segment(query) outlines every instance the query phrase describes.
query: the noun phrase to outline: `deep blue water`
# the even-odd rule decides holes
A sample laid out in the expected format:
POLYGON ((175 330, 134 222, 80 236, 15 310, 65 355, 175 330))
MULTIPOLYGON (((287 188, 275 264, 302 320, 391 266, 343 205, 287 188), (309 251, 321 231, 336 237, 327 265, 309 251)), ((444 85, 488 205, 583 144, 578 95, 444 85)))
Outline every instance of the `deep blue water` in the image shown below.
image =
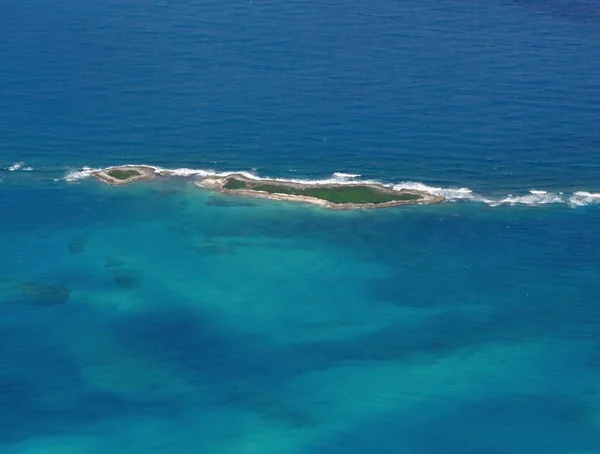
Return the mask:
POLYGON ((225 453, 591 454, 600 452, 600 117, 600 5, 591 1, 379 1, 200 2, 0 0, 0 454, 225 453), (316 207, 222 196, 197 188, 192 177, 113 188, 79 176, 81 168, 140 162, 175 169, 246 170, 264 176, 322 180, 339 171, 386 183, 426 187, 449 196, 449 203, 364 212, 334 212, 316 207))

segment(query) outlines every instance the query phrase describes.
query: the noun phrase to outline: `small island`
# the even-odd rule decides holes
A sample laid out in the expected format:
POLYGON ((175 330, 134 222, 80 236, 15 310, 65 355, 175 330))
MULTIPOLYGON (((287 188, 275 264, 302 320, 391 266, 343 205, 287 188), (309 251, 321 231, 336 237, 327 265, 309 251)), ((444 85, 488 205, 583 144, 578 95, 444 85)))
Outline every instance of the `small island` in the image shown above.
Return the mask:
MULTIPOLYGON (((241 195, 287 201, 310 203, 337 210, 354 209, 379 208, 413 204, 434 204, 445 201, 443 196, 413 189, 405 189, 397 190, 381 184, 356 182, 348 183, 305 183, 296 181, 269 179, 258 179, 239 173, 222 176, 203 176, 195 183, 200 187, 228 194, 241 195)), ((94 177, 110 185, 124 185, 134 182, 153 179, 159 176, 166 177, 181 176, 175 171, 144 165, 125 165, 111 167, 91 172, 94 177)))
POLYGON ((411 204, 429 204, 442 202, 445 197, 421 191, 404 189, 395 190, 380 184, 363 183, 343 184, 338 183, 324 184, 307 184, 289 181, 269 180, 256 180, 240 174, 235 174, 223 177, 208 177, 197 183, 201 187, 214 189, 224 193, 244 195, 289 201, 293 201, 317 204, 328 208, 337 209, 379 208, 411 204))
POLYGON ((115 166, 93 172, 93 176, 106 183, 112 185, 121 185, 128 184, 135 181, 148 180, 152 179, 157 175, 155 167, 145 166, 124 165, 126 166, 115 166))

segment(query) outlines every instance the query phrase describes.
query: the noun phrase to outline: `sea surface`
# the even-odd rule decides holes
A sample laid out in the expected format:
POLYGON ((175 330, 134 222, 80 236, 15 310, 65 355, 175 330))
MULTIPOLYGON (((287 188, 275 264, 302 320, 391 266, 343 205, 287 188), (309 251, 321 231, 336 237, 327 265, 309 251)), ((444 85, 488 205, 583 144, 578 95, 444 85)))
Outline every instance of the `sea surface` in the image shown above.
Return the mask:
POLYGON ((590 0, 376 0, 202 1, 126 0, 0 0, 0 454, 322 454, 599 454, 600 445, 600 3, 590 0), (395 188, 419 188, 447 196, 441 205, 338 212, 314 206, 217 194, 195 186, 198 177, 240 170, 253 177, 336 182, 377 181, 395 188), (178 177, 113 188, 90 178, 90 170, 118 164, 146 164, 173 170, 178 177))

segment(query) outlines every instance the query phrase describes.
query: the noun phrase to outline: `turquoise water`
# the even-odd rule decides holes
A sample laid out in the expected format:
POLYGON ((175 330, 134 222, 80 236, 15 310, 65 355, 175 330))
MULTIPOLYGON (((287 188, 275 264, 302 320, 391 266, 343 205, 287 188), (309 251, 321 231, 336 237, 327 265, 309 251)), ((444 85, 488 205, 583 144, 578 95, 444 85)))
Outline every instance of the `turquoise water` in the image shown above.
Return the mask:
POLYGON ((600 292, 600 103, 598 9, 592 2, 383 2, 191 3, 62 1, 49 3, 0 1, 0 342, 0 454, 232 453, 588 454, 600 452, 599 296, 600 292), (248 171, 259 177, 380 181, 398 187, 419 187, 447 195, 447 204, 337 213, 314 206, 221 195, 196 187, 198 176, 232 170, 248 171), (183 177, 113 188, 90 179, 84 169, 124 163, 144 163, 174 169, 183 177))
POLYGON ((307 206, 215 196, 186 183, 165 182, 116 189, 97 184, 38 189, 11 188, 1 194, 27 203, 29 216, 15 206, 2 224, 3 321, 0 328, 6 349, 2 350, 2 422, 0 433, 4 452, 290 452, 554 452, 592 452, 600 446, 600 410, 596 295, 599 291, 598 244, 599 212, 594 208, 472 208, 466 203, 365 212, 333 212, 307 206), (71 294, 66 302, 49 291, 23 295, 23 282, 67 287, 71 294))

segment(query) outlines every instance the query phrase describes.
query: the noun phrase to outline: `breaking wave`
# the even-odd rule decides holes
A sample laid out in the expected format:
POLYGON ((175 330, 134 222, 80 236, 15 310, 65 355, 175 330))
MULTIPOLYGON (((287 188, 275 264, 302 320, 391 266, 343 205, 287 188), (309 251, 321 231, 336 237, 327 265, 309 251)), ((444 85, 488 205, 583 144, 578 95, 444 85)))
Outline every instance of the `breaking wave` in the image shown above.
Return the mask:
POLYGON ((340 172, 334 172, 333 175, 334 178, 345 179, 353 179, 357 178, 361 176, 360 174, 355 174, 340 172))
POLYGON ((17 162, 8 167, 8 170, 12 172, 16 171, 22 168, 25 163, 26 162, 17 162))
POLYGON ((530 190, 528 194, 522 195, 516 195, 510 194, 499 202, 498 204, 504 204, 515 205, 519 204, 530 205, 541 205, 559 203, 565 203, 565 201, 562 194, 550 193, 546 191, 536 190, 530 190))
POLYGON ((574 193, 569 199, 569 203, 574 206, 583 206, 591 204, 600 204, 600 193, 592 193, 583 191, 579 191, 574 193))
MULTIPOLYGON (((354 184, 358 183, 373 184, 379 184, 399 191, 403 189, 417 190, 443 196, 450 202, 468 201, 485 204, 491 207, 523 205, 530 206, 541 206, 549 204, 566 204, 573 207, 578 207, 593 204, 600 204, 600 193, 581 191, 570 193, 557 193, 534 189, 521 194, 509 194, 502 196, 491 196, 475 193, 470 188, 462 187, 437 187, 427 185, 421 182, 407 181, 396 183, 389 183, 366 179, 362 179, 360 174, 355 174, 340 172, 334 172, 329 178, 315 179, 283 178, 275 177, 261 177, 254 171, 218 171, 210 169, 179 168, 171 169, 155 166, 143 165, 153 169, 159 175, 166 177, 175 177, 190 178, 223 177, 235 174, 239 174, 251 179, 301 183, 309 185, 328 184, 354 184)), ((71 170, 65 175, 64 180, 70 182, 82 180, 91 177, 94 172, 107 169, 101 168, 82 167, 84 168, 71 170)), ((25 163, 16 163, 8 170, 16 170, 21 168, 25 163)), ((122 165, 121 167, 128 167, 128 165, 122 165)))
POLYGON ((99 168, 95 169, 88 167, 84 167, 78 170, 70 170, 64 178, 65 181, 72 182, 88 178, 92 176, 93 172, 103 170, 99 168))

